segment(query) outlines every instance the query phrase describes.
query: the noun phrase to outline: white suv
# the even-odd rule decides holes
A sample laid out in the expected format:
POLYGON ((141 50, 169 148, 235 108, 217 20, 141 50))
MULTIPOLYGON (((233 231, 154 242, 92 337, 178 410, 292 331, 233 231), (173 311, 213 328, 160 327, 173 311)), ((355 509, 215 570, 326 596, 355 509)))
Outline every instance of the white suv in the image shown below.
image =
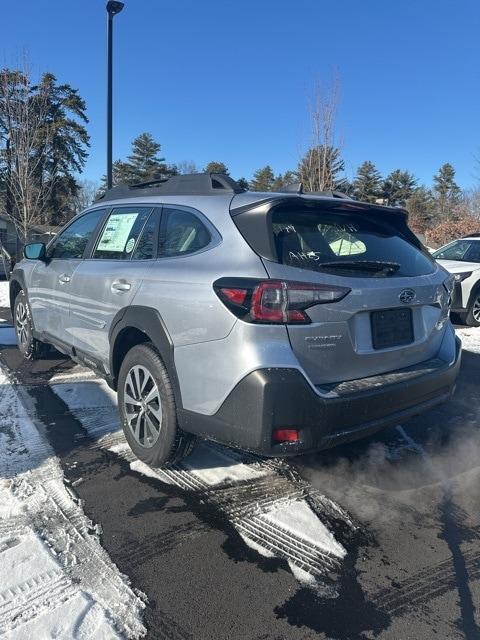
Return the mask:
POLYGON ((471 326, 480 326, 480 234, 475 234, 452 242, 442 247, 433 253, 433 257, 447 270, 455 276, 455 286, 452 304, 452 312, 458 314, 465 323, 471 326))

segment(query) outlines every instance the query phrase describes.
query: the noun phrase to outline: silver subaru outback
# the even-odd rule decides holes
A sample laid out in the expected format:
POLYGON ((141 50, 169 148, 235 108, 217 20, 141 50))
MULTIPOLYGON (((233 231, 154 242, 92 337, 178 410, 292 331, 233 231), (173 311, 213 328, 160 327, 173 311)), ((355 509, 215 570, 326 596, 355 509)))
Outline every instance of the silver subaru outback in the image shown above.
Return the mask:
POLYGON ((449 320, 453 279, 433 260, 408 227, 406 211, 358 202, 340 195, 303 194, 300 185, 278 193, 245 192, 226 175, 198 174, 129 187, 117 186, 71 221, 48 246, 32 243, 24 248, 25 259, 16 265, 10 283, 11 306, 20 350, 26 358, 40 357, 49 344, 103 376, 116 392, 125 435, 135 455, 152 466, 170 465, 188 453, 198 436, 272 457, 309 452, 353 440, 406 419, 450 397, 460 365, 460 345, 449 320))

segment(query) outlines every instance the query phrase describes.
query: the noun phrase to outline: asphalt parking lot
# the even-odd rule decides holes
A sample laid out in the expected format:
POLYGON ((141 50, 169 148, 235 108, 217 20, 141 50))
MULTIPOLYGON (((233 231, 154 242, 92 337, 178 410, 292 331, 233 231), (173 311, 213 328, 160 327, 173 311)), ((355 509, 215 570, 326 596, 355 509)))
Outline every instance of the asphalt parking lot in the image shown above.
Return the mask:
MULTIPOLYGON (((144 614, 149 638, 188 639, 309 639, 480 638, 480 405, 479 400, 480 352, 476 352, 480 329, 462 329, 468 335, 457 390, 452 401, 369 439, 310 456, 286 461, 266 460, 202 442, 186 462, 168 471, 153 470, 132 458, 119 428, 114 395, 98 378, 58 354, 34 363, 24 362, 13 345, 0 348, 0 359, 36 426, 45 433, 63 468, 65 480, 83 502, 83 510, 101 529, 101 543, 117 566, 148 599, 144 614)), ((9 328, 0 328, 0 344, 9 328)))

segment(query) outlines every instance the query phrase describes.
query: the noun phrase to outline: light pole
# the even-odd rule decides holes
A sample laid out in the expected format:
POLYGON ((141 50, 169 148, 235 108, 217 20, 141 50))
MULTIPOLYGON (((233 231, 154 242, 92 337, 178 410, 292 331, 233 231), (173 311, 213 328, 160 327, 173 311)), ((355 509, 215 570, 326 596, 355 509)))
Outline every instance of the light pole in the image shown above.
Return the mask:
POLYGON ((122 11, 125 3, 114 0, 108 0, 106 7, 108 15, 107 48, 108 51, 107 56, 107 139, 107 187, 109 190, 112 186, 112 98, 112 52, 113 48, 112 44, 113 36, 113 17, 122 11))

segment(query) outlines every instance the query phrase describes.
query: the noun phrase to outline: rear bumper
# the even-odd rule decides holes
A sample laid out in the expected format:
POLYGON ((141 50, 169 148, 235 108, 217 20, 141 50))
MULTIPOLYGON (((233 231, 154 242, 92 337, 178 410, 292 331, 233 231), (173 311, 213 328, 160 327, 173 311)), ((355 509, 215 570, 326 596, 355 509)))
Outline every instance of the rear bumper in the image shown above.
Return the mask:
POLYGON ((420 373, 400 375, 400 382, 391 373, 384 376, 386 384, 367 384, 368 378, 355 389, 347 384, 346 389, 327 392, 329 397, 322 396, 315 392, 298 369, 274 368, 256 370, 245 377, 232 391, 215 414, 209 416, 185 410, 179 410, 179 425, 186 431, 232 446, 269 456, 294 455, 327 448, 346 442, 358 439, 405 420, 449 398, 453 392, 460 365, 461 355, 461 342, 456 338, 454 361, 449 364, 439 360, 431 361, 432 365, 424 367, 425 373, 420 373), (294 443, 273 443, 272 432, 274 428, 295 428, 299 430, 299 441, 294 443))

